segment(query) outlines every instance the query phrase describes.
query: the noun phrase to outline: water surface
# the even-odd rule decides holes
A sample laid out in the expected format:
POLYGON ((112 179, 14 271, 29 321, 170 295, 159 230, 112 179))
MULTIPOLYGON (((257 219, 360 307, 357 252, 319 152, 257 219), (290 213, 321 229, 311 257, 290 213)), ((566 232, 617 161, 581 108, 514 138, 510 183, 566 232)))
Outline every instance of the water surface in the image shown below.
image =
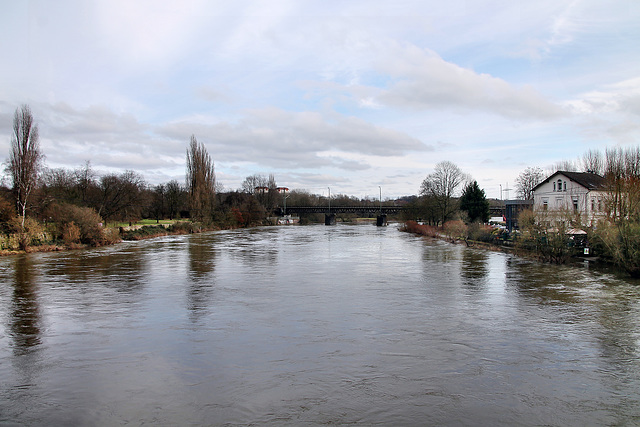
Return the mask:
POLYGON ((637 282, 584 267, 545 265, 503 254, 418 238, 387 227, 338 225, 333 227, 317 226, 264 228, 162 238, 90 250, 0 258, 0 423, 8 425, 291 425, 354 424, 373 425, 632 425, 640 423, 640 289, 637 282))

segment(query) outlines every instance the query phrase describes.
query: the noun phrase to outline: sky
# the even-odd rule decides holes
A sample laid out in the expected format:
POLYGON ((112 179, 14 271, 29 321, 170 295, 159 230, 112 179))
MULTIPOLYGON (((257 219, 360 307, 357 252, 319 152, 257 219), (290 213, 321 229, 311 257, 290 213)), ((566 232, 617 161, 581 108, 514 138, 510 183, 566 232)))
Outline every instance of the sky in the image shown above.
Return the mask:
POLYGON ((550 168, 559 161, 577 159, 589 150, 639 145, 640 135, 640 3, 636 0, 474 0, 234 1, 182 0, 30 1, 0 0, 0 161, 7 161, 15 109, 29 104, 39 128, 41 148, 49 168, 76 169, 88 162, 97 173, 136 171, 152 186, 174 179, 184 183, 186 147, 192 134, 204 145, 215 163, 217 181, 227 190, 237 190, 248 175, 274 175, 278 185, 324 195, 328 193, 385 199, 420 193, 420 185, 439 161, 451 161, 472 177, 491 198, 515 198, 515 179, 526 167, 550 168))

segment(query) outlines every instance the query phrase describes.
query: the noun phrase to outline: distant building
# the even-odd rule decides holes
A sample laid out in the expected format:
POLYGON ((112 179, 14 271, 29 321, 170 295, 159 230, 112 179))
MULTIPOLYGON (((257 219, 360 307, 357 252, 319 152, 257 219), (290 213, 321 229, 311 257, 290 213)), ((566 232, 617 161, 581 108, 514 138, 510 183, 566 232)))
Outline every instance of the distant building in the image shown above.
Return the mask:
POLYGON ((533 205, 534 211, 563 211, 580 215, 585 224, 590 225, 594 223, 600 218, 604 217, 604 208, 606 192, 605 187, 605 180, 602 176, 589 172, 585 173, 562 171, 557 171, 532 189, 534 196, 533 205))
POLYGON ((504 218, 506 227, 509 232, 519 229, 518 221, 518 217, 522 211, 527 210, 531 210, 533 207, 533 200, 505 200, 505 211, 504 218))

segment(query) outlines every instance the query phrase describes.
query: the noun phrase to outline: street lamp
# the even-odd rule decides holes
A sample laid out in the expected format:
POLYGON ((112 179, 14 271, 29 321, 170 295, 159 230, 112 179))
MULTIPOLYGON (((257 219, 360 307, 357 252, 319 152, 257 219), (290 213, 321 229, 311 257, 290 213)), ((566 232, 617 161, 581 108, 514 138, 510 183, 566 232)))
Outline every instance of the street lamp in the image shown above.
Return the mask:
POLYGON ((283 192, 283 203, 284 207, 283 216, 286 216, 286 200, 288 196, 286 195, 286 191, 290 190, 286 187, 277 187, 277 191, 279 192, 283 192))

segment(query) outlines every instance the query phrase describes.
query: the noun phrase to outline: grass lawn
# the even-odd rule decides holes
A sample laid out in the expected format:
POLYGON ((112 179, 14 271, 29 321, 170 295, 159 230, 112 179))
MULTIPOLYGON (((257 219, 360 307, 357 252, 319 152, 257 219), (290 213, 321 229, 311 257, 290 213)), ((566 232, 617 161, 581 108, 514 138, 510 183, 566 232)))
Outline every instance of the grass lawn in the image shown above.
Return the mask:
MULTIPOLYGON (((158 222, 154 219, 144 219, 136 222, 132 222, 132 226, 140 225, 144 226, 145 225, 151 225, 172 224, 181 221, 189 221, 187 220, 180 220, 176 219, 172 220, 161 220, 158 222)), ((130 223, 126 222, 111 222, 106 226, 115 228, 122 227, 128 227, 130 223)))

